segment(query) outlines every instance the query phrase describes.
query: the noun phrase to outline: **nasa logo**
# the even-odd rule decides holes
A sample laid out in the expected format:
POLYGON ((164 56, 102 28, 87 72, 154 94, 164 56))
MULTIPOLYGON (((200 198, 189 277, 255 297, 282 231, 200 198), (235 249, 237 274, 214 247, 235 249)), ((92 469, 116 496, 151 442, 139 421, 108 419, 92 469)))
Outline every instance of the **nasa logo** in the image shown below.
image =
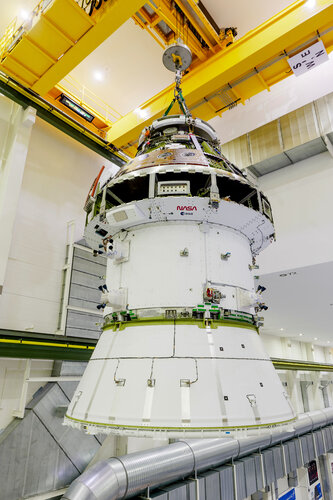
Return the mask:
POLYGON ((195 206, 177 206, 177 210, 182 211, 197 211, 197 207, 195 206))
POLYGON ((197 207, 195 206, 177 206, 177 211, 180 211, 180 215, 193 215, 193 211, 197 211, 197 207))

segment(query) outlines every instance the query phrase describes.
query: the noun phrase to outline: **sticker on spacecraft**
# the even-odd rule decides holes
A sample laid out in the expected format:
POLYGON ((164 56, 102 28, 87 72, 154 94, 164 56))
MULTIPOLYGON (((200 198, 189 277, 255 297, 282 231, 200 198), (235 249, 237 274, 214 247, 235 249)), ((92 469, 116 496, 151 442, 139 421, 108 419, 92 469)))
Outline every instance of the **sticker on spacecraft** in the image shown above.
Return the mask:
POLYGON ((329 59, 324 45, 321 40, 288 59, 288 63, 290 67, 296 76, 299 76, 303 74, 324 62, 329 59))
POLYGON ((314 460, 309 462, 307 467, 308 471, 308 476, 310 486, 311 485, 318 481, 318 473, 316 460, 314 460))
POLYGON ((296 493, 294 488, 291 490, 290 490, 286 493, 279 497, 279 500, 296 500, 296 493))
POLYGON ((156 157, 160 159, 160 158, 164 159, 162 158, 168 158, 172 156, 172 153, 170 152, 165 152, 161 154, 156 157))
POLYGON ((195 153, 193 152, 185 152, 180 154, 183 155, 181 156, 188 157, 195 156, 195 153))
POLYGON ((315 500, 320 500, 322 498, 322 494, 321 485, 319 482, 315 487, 314 491, 315 497, 314 495, 315 500))

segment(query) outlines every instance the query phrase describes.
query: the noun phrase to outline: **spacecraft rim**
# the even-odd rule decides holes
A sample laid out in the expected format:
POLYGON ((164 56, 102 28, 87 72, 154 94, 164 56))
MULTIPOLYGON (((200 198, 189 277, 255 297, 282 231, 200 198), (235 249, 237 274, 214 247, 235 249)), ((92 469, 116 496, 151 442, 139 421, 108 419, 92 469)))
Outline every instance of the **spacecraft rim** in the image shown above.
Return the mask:
POLYGON ((213 167, 209 165, 204 161, 200 164, 186 163, 185 161, 179 162, 174 162, 166 164, 150 165, 138 167, 123 173, 124 169, 129 167, 135 159, 141 157, 136 157, 124 167, 123 171, 119 170, 116 174, 105 186, 109 188, 124 181, 133 179, 136 177, 142 177, 142 170, 148 175, 152 173, 184 173, 194 174, 195 173, 211 174, 212 172, 221 177, 226 177, 232 179, 241 183, 257 189, 256 186, 247 179, 233 172, 225 170, 221 168, 213 167), (164 172, 160 170, 166 170, 164 172))
POLYGON ((91 421, 78 419, 78 418, 70 416, 66 413, 64 418, 81 424, 84 426, 94 426, 98 428, 109 428, 118 429, 122 433, 128 429, 130 431, 135 429, 140 430, 140 436, 144 436, 141 431, 144 430, 154 432, 171 432, 173 431, 189 432, 193 431, 198 432, 212 432, 217 431, 221 432, 234 431, 246 432, 248 429, 252 430, 259 429, 276 428, 297 421, 297 415, 290 419, 275 422, 271 422, 267 424, 251 424, 243 427, 239 426, 228 426, 222 427, 218 426, 210 427, 189 427, 188 425, 183 427, 173 426, 175 427, 159 426, 157 427, 145 425, 141 426, 112 424, 106 423, 101 424, 91 421))
POLYGON ((269 245, 271 236, 275 234, 274 224, 265 214, 239 203, 232 201, 220 200, 218 208, 211 208, 209 197, 192 197, 176 196, 145 198, 113 207, 105 212, 105 220, 101 221, 99 213, 95 215, 87 224, 85 230, 85 237, 91 248, 98 248, 101 239, 95 232, 96 223, 114 238, 125 232, 128 232, 155 224, 180 224, 217 226, 237 233, 250 243, 252 254, 256 255, 269 245), (164 215, 160 209, 161 205, 166 210, 169 202, 173 202, 176 206, 188 205, 188 200, 197 206, 197 211, 192 212, 191 220, 183 218, 186 216, 178 215, 182 212, 164 215), (118 223, 107 219, 119 210, 128 210, 132 207, 137 207, 142 216, 134 220, 125 220, 118 223), (231 207, 238 213, 248 213, 245 223, 238 227, 229 225, 229 219, 223 220, 224 216, 230 218, 230 214, 224 210, 231 207), (265 235, 261 232, 265 228, 265 235), (258 228, 261 235, 257 234, 258 228), (220 220, 214 220, 217 216, 220 220), (251 227, 247 225, 251 222, 251 227))
MULTIPOLYGON (((109 323, 103 326, 103 331, 109 330, 117 326, 120 326, 120 330, 124 329, 128 326, 137 326, 160 325, 161 323, 166 324, 171 324, 173 325, 175 321, 180 325, 189 325, 196 326, 201 329, 207 328, 207 326, 204 322, 208 320, 189 318, 187 322, 185 318, 163 319, 151 318, 147 317, 143 317, 143 319, 136 319, 129 321, 124 321, 118 320, 114 323, 109 323)), ((209 326, 213 331, 219 327, 227 327, 242 328, 251 330, 255 330, 259 335, 259 329, 253 324, 236 320, 211 320, 210 318, 209 322, 210 322, 209 326)), ((168 307, 169 310, 172 307, 168 307)))

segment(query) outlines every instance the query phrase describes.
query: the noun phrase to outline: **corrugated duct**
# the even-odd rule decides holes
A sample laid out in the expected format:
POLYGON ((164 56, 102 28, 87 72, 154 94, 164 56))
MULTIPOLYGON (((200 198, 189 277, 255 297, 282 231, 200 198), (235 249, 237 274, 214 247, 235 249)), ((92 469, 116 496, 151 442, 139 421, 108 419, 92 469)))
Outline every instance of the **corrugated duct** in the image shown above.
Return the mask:
POLYGON ((255 175, 260 176, 325 151, 331 146, 325 141, 330 140, 332 148, 333 132, 333 92, 323 97, 276 119, 229 142, 222 145, 222 151, 228 159, 242 169, 249 168, 255 175))
POLYGON ((99 462, 79 476, 71 485, 63 498, 67 500, 113 500, 132 497, 146 489, 168 484, 227 462, 244 457, 254 452, 294 438, 333 423, 333 408, 326 408, 321 410, 311 412, 300 415, 292 431, 285 431, 280 432, 276 429, 271 433, 239 439, 229 438, 220 439, 184 440, 173 443, 168 446, 134 453, 128 455, 99 462))

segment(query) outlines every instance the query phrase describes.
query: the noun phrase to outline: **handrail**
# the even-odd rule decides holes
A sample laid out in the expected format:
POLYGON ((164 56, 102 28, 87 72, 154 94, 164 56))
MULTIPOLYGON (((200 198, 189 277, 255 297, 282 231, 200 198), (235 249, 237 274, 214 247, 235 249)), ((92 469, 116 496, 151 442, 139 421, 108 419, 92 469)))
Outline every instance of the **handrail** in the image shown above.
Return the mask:
POLYGON ((17 37, 17 41, 22 38, 23 34, 31 27, 36 17, 40 15, 48 6, 50 2, 46 3, 44 0, 40 0, 31 13, 28 19, 20 23, 20 24, 16 29, 18 19, 16 16, 7 27, 3 36, 0 40, 0 59, 6 56, 6 53, 12 48, 11 45, 17 37))
POLYGON ((102 119, 111 124, 122 117, 123 115, 120 113, 87 87, 78 81, 70 75, 67 75, 63 80, 61 84, 57 84, 57 88, 67 94, 94 114, 98 114, 102 119), (92 105, 89 104, 90 101, 92 105))

